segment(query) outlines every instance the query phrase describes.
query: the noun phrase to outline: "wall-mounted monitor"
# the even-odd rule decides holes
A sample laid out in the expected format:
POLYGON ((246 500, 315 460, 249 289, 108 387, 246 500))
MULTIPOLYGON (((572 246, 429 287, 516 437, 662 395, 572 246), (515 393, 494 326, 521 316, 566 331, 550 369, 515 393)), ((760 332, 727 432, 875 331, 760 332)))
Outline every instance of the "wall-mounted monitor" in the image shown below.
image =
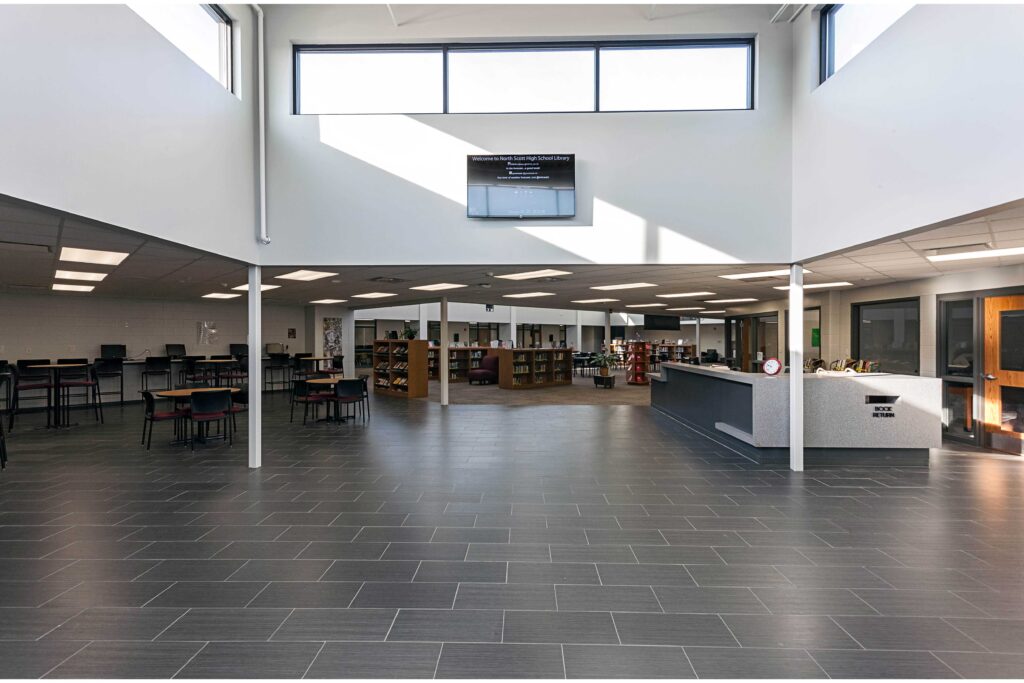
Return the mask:
POLYGON ((101 358, 108 359, 122 359, 126 358, 126 345, 118 344, 105 344, 101 346, 101 358))
POLYGON ((229 353, 235 357, 248 356, 248 344, 240 343, 233 343, 229 345, 229 353))
POLYGON ((680 331, 680 318, 676 316, 662 315, 653 315, 644 313, 644 330, 663 330, 680 331))
POLYGON ((575 217, 575 154, 522 154, 517 155, 468 155, 467 160, 467 216, 471 218, 496 218, 517 219, 575 217))

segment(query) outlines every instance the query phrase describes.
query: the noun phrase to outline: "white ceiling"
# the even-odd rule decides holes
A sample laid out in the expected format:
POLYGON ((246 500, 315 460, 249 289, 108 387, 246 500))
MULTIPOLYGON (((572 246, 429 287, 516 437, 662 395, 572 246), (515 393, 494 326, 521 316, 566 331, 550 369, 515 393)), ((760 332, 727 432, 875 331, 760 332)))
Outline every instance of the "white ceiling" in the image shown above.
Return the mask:
MULTIPOLYGON (((282 286, 263 295, 268 302, 301 305, 320 298, 348 299, 350 305, 373 307, 438 300, 440 293, 415 291, 411 287, 445 282, 469 285, 446 293, 452 301, 541 307, 603 310, 609 306, 638 313, 659 311, 653 308, 625 309, 626 304, 666 303, 665 308, 698 305, 710 310, 730 309, 729 305, 704 304, 703 299, 752 297, 761 300, 781 299, 785 293, 772 288, 787 283, 787 277, 743 281, 721 279, 719 275, 786 268, 780 264, 733 266, 551 265, 545 266, 391 266, 353 267, 306 264, 290 268, 264 268, 264 282, 282 286), (554 281, 508 281, 493 276, 545 268, 572 271, 554 281), (311 282, 280 280, 273 277, 298 268, 330 271, 338 275, 311 282), (590 289, 594 286, 648 281, 658 287, 609 292, 590 289), (656 294, 712 290, 714 297, 663 299, 656 294), (534 291, 553 292, 553 296, 510 300, 502 295, 534 291), (397 296, 379 299, 352 299, 353 295, 373 291, 388 292, 397 296), (618 298, 618 303, 582 305, 572 303, 573 299, 618 298), (400 282, 379 282, 374 278, 398 278, 400 282)), ((238 262, 45 209, 0 199, 0 293, 49 293, 61 246, 129 252, 130 256, 117 268, 61 263, 62 268, 110 273, 92 294, 52 293, 56 296, 100 296, 154 299, 195 300, 208 292, 225 292, 247 281, 246 267, 238 262)), ((807 284, 845 280, 864 287, 986 267, 1024 264, 1024 256, 1006 258, 932 263, 925 258, 924 250, 990 242, 995 248, 1024 246, 1024 208, 1014 208, 952 226, 939 228, 808 263, 807 284)))

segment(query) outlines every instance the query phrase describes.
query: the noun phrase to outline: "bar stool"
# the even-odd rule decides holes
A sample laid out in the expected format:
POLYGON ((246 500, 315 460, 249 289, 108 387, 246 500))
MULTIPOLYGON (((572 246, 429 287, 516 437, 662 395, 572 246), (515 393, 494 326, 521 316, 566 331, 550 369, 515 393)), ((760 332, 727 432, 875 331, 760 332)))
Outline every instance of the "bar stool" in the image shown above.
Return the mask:
POLYGON ((339 355, 333 355, 331 363, 331 367, 322 370, 330 376, 340 375, 344 377, 343 362, 343 356, 339 355))
POLYGON ((116 391, 100 391, 100 396, 118 394, 120 403, 124 403, 124 376, 123 359, 119 358, 97 358, 94 365, 96 372, 97 379, 100 380, 108 378, 117 378, 119 383, 119 389, 116 391))
POLYGON ((293 363, 291 373, 293 381, 298 380, 302 380, 311 378, 314 372, 315 362, 309 361, 305 361, 306 358, 312 357, 312 353, 295 353, 292 359, 293 363))
POLYGON ((149 390, 149 381, 150 377, 165 377, 165 389, 170 390, 171 386, 171 358, 165 357, 150 356, 145 359, 145 363, 142 375, 142 385, 143 390, 149 390))
POLYGON ((264 390, 274 391, 277 385, 287 388, 291 381, 290 374, 289 355, 286 353, 269 353, 269 364, 263 370, 264 390), (275 380, 275 373, 280 373, 281 380, 275 380))
MULTIPOLYGON (((13 431, 15 419, 20 411, 22 400, 45 400, 49 409, 51 399, 49 391, 53 388, 48 371, 36 369, 30 367, 36 365, 46 365, 50 363, 49 359, 30 359, 17 361, 15 366, 11 368, 12 374, 13 395, 12 406, 9 412, 9 431, 13 431), (30 396, 22 399, 21 392, 47 390, 46 396, 30 396)), ((47 409, 47 426, 49 426, 51 413, 47 409)))
POLYGON ((205 356, 187 355, 182 358, 179 373, 179 385, 200 383, 207 384, 213 379, 212 373, 208 373, 206 369, 197 367, 197 361, 206 360, 205 356))
MULTIPOLYGON (((61 388, 63 392, 62 405, 67 409, 72 397, 71 393, 72 383, 88 380, 90 375, 90 370, 88 358, 61 358, 57 359, 57 364, 78 364, 84 367, 73 369, 65 369, 61 374, 61 388)), ((87 388, 84 394, 75 394, 75 398, 84 398, 88 399, 89 390, 87 388)), ((77 387, 81 385, 74 385, 77 387)))
POLYGON ((10 409, 11 401, 11 373, 8 361, 6 360, 0 360, 0 386, 3 390, 4 406, 5 410, 10 409))
MULTIPOLYGON (((64 420, 65 424, 69 422, 70 412, 70 407, 68 399, 72 388, 85 388, 85 393, 81 395, 86 398, 85 408, 92 406, 95 418, 104 425, 101 396, 99 390, 99 380, 95 366, 90 366, 80 371, 71 370, 77 374, 66 378, 62 376, 58 390, 65 391, 63 405, 63 413, 68 417, 64 420)), ((69 359, 69 362, 78 362, 77 359, 69 359)))

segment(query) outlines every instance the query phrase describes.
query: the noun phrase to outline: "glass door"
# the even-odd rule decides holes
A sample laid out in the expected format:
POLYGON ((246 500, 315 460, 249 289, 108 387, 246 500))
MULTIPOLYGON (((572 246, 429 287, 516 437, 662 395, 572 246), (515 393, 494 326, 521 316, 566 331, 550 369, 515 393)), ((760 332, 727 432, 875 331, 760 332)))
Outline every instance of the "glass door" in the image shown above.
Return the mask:
POLYGON ((975 379, 976 372, 975 353, 975 303, 973 298, 941 301, 939 322, 940 338, 939 374, 943 382, 943 430, 946 437, 973 443, 977 442, 976 398, 975 379))
POLYGON ((1024 296, 986 297, 984 304, 984 408, 985 436, 988 447, 1018 455, 1024 453, 1024 296))

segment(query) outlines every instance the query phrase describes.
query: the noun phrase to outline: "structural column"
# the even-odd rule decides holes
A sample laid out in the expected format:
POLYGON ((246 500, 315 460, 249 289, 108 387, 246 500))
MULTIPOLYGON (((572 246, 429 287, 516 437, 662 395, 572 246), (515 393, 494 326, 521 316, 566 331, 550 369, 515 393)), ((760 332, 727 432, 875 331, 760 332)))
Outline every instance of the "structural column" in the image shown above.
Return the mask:
POLYGON ((261 270, 260 266, 248 266, 248 333, 247 338, 248 352, 248 467, 259 468, 262 464, 262 358, 263 354, 262 333, 262 309, 261 270))
POLYGON ((510 347, 515 348, 518 344, 518 338, 517 329, 518 325, 517 320, 517 308, 514 306, 509 306, 510 347))
POLYGON ((575 332, 574 347, 576 352, 582 351, 582 332, 581 311, 577 310, 576 313, 575 332))
POLYGON ((700 316, 695 317, 696 322, 695 343, 696 356, 698 365, 700 361, 701 345, 701 328, 702 320, 700 316))
POLYGON ((349 378, 353 378, 357 377, 355 361, 355 310, 350 308, 344 308, 341 313, 342 325, 342 343, 343 369, 344 377, 349 378))
POLYGON ((442 297, 440 304, 440 341, 438 371, 441 391, 441 405, 445 406, 449 405, 449 344, 448 315, 448 301, 447 297, 442 297))
POLYGON ((427 306, 423 304, 418 305, 419 328, 417 338, 420 340, 425 340, 429 339, 429 320, 427 310, 427 306))
POLYGON ((789 323, 790 327, 789 354, 790 389, 789 414, 790 469, 794 471, 802 471, 804 467, 804 390, 803 366, 804 350, 804 316, 803 267, 799 264, 792 264, 790 274, 789 297, 789 323))
POLYGON ((604 333, 604 353, 611 353, 611 325, 612 309, 608 309, 605 314, 604 333))

